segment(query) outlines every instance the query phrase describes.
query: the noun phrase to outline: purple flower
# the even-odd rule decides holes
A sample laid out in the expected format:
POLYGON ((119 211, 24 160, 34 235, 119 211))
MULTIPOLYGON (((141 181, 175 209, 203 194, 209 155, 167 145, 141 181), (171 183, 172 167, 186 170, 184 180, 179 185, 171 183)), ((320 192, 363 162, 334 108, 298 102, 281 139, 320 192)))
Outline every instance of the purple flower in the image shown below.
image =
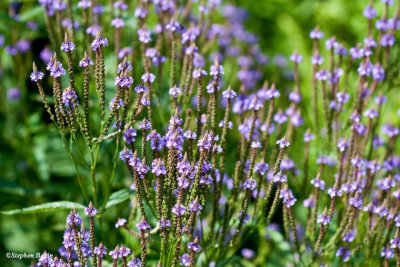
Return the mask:
POLYGON ((169 89, 169 93, 173 98, 177 98, 178 96, 178 95, 182 94, 182 90, 179 88, 175 86, 174 87, 169 89))
MULTIPOLYGON (((313 197, 310 197, 306 199, 303 202, 303 206, 306 208, 313 208, 315 206, 315 202, 313 197)), ((318 223, 318 219, 317 217, 317 221, 318 223)))
POLYGON ((157 223, 161 229, 163 229, 171 227, 171 223, 170 220, 162 219, 157 223))
POLYGON ((263 161, 256 163, 254 167, 254 171, 255 173, 259 173, 260 175, 264 175, 269 168, 269 165, 263 161))
POLYGON ((67 217, 66 221, 67 225, 74 226, 76 226, 81 225, 82 221, 82 219, 76 212, 72 211, 67 217))
POLYGON ((132 69, 132 65, 128 62, 130 61, 124 60, 122 63, 118 64, 117 71, 118 74, 126 72, 130 72, 132 69))
POLYGON ((285 206, 288 208, 294 205, 296 201, 296 199, 293 195, 291 190, 289 189, 282 189, 280 193, 279 198, 283 199, 283 203, 287 205, 285 206))
POLYGON ((93 51, 95 51, 99 49, 108 45, 108 41, 107 38, 103 37, 100 33, 101 32, 98 32, 96 38, 92 41, 91 46, 93 51))
POLYGON ((319 29, 317 28, 313 30, 312 30, 309 35, 311 39, 322 39, 324 36, 323 32, 319 31, 319 29))
POLYGON ((310 142, 310 141, 315 139, 315 135, 308 132, 307 131, 304 135, 304 139, 303 137, 304 142, 306 142, 306 143, 310 142))
POLYGON ((337 143, 337 146, 340 152, 344 152, 345 150, 348 146, 349 145, 346 139, 344 138, 340 138, 337 143))
POLYGON ((324 212, 323 214, 318 216, 317 219, 317 223, 321 223, 323 225, 327 225, 331 223, 331 218, 324 212))
POLYGON ((337 197, 342 195, 342 191, 341 190, 337 190, 334 186, 333 188, 329 188, 328 190, 328 194, 332 197, 331 198, 337 197))
POLYGON ((256 111, 263 107, 263 105, 261 101, 257 99, 259 98, 255 95, 251 100, 249 103, 248 108, 250 110, 254 110, 256 111))
POLYGON ((85 57, 79 62, 79 66, 82 67, 88 67, 90 65, 94 65, 94 63, 86 54, 85 57))
POLYGON ((148 29, 144 28, 140 29, 139 28, 137 32, 139 36, 139 41, 143 43, 147 43, 146 44, 152 41, 150 34, 150 31, 148 29))
POLYGON ((243 188, 250 190, 254 190, 256 188, 257 184, 256 180, 255 180, 251 178, 249 179, 247 179, 243 184, 243 188))
POLYGON ((142 263, 140 259, 138 258, 132 258, 128 263, 128 267, 138 267, 142 266, 142 263))
POLYGON ((85 215, 87 215, 91 217, 94 217, 98 212, 99 211, 95 208, 94 207, 92 204, 92 202, 90 202, 89 206, 84 211, 85 215))
POLYGON ((113 98, 110 102, 109 106, 109 110, 112 110, 114 108, 117 110, 119 110, 119 108, 124 106, 122 99, 120 97, 114 107, 115 98, 113 98))
POLYGON ((390 248, 396 249, 400 249, 400 237, 395 237, 395 238, 390 240, 390 248))
POLYGON ((126 3, 125 4, 123 0, 118 0, 120 1, 116 1, 113 6, 115 8, 122 10, 127 10, 128 7, 126 3))
POLYGON ((93 253, 94 251, 94 255, 95 253, 100 259, 103 258, 104 254, 105 256, 107 252, 107 248, 104 246, 103 245, 102 241, 99 246, 94 248, 93 253))
POLYGON ((369 5, 369 6, 366 7, 363 11, 363 16, 367 18, 369 20, 370 20, 376 17, 377 16, 377 12, 373 7, 369 5))
POLYGON ((139 123, 139 129, 143 129, 148 130, 152 129, 152 126, 150 122, 145 118, 139 123))
POLYGON ((152 163, 152 174, 153 172, 156 176, 165 175, 166 175, 167 171, 162 160, 159 157, 158 159, 154 159, 152 163))
POLYGON ((360 76, 368 76, 372 73, 373 67, 371 63, 370 62, 364 63, 366 62, 361 62, 358 69, 358 72, 360 76))
POLYGON ((177 204, 176 203, 172 209, 172 213, 173 213, 178 216, 184 215, 186 212, 187 211, 185 206, 181 204, 180 205, 180 206, 177 204))
POLYGON ((247 259, 251 259, 255 257, 255 252, 253 250, 245 248, 244 247, 241 251, 241 255, 245 258, 247 259))
POLYGON ((288 147, 290 144, 291 143, 284 138, 283 138, 279 140, 275 143, 280 146, 281 149, 288 147))
POLYGON ((34 70, 30 75, 31 82, 32 81, 37 82, 43 78, 44 77, 44 73, 41 72, 37 70, 34 70))
POLYGON ((197 200, 192 201, 189 205, 189 211, 192 212, 196 212, 204 209, 203 208, 200 204, 199 204, 197 200))
POLYGON ((201 248, 199 244, 195 241, 196 242, 189 242, 188 244, 188 248, 191 250, 195 252, 199 252, 201 248))
POLYGON ((123 246, 122 245, 119 251, 119 256, 122 257, 127 257, 131 252, 131 250, 130 249, 123 246))
POLYGON ((395 42, 395 37, 391 34, 387 33, 383 35, 380 41, 380 43, 383 47, 392 46, 393 46, 395 42))
POLYGON ((91 7, 91 1, 89 0, 82 0, 80 1, 79 1, 77 5, 79 8, 86 9, 90 7, 91 7))
POLYGON ((172 19, 165 27, 165 29, 173 33, 173 32, 177 32, 179 33, 183 30, 183 26, 178 22, 172 19))
POLYGON ((19 89, 15 88, 12 88, 7 91, 7 98, 10 102, 14 102, 18 101, 21 97, 21 93, 19 89))
POLYGON ((141 78, 144 83, 153 83, 156 77, 154 74, 150 73, 146 73, 142 75, 141 78))
POLYGON ((144 218, 142 218, 141 223, 140 221, 137 225, 136 223, 136 227, 139 229, 137 230, 143 231, 150 230, 151 228, 150 226, 144 218))
POLYGON ((309 182, 313 185, 314 185, 315 188, 321 188, 319 189, 324 190, 325 186, 325 182, 319 178, 316 178, 312 180, 309 182))
POLYGON ((66 52, 71 52, 71 51, 76 49, 75 45, 74 43, 67 40, 63 42, 61 46, 61 50, 65 51, 66 52))
POLYGON ((137 136, 136 130, 132 128, 129 128, 124 132, 123 137, 124 141, 128 144, 132 144, 135 140, 136 134, 137 136))
POLYGON ((139 84, 140 85, 136 86, 134 90, 139 94, 140 93, 147 93, 148 91, 147 92, 147 87, 143 85, 139 84))
POLYGON ((190 264, 190 255, 186 253, 182 255, 181 258, 180 264, 184 266, 189 266, 190 264))
POLYGON ((351 253, 351 252, 348 248, 344 247, 340 247, 337 251, 336 253, 336 257, 341 257, 342 261, 346 262, 347 261, 349 260, 351 253))
POLYGON ((31 47, 31 43, 29 41, 25 40, 19 40, 18 42, 17 40, 16 47, 21 54, 22 52, 22 54, 27 52, 30 48, 31 47))
POLYGON ((350 243, 354 240, 355 236, 355 232, 354 230, 345 234, 342 240, 345 242, 350 243))
POLYGON ((230 99, 232 99, 236 97, 237 96, 236 92, 231 89, 231 87, 228 88, 228 89, 222 92, 222 94, 223 98, 230 99))
POLYGON ((363 202, 363 200, 359 197, 353 197, 349 199, 348 203, 358 209, 361 209, 363 202))
POLYGON ((303 61, 303 57, 296 52, 290 56, 290 60, 298 64, 302 62, 303 61))
POLYGON ((118 228, 124 226, 126 224, 127 220, 123 218, 118 218, 117 222, 115 224, 115 228, 118 228))
POLYGON ((114 250, 110 251, 109 254, 114 260, 118 259, 119 255, 120 257, 119 251, 119 247, 117 246, 114 250))
POLYGON ((118 86, 123 87, 127 88, 130 87, 133 82, 133 78, 129 76, 126 75, 126 72, 125 74, 121 74, 121 75, 116 77, 114 81, 115 86, 116 85, 120 85, 118 86))
POLYGON ((78 97, 75 91, 71 89, 67 89, 63 92, 62 97, 62 101, 65 106, 68 107, 74 106, 74 102, 78 103, 77 102, 78 97))
POLYGON ((381 257, 383 257, 387 259, 393 258, 394 256, 394 251, 389 247, 385 246, 387 247, 383 247, 381 251, 381 257))
POLYGON ((326 70, 322 70, 318 71, 315 75, 315 77, 317 80, 324 81, 328 80, 329 76, 330 78, 330 73, 326 70))
POLYGON ((139 6, 139 7, 136 8, 134 14, 135 17, 145 19, 148 14, 148 10, 144 8, 139 6))
POLYGON ((373 79, 379 82, 380 81, 384 80, 385 76, 385 71, 383 67, 381 65, 377 64, 376 66, 375 64, 372 70, 372 75, 373 79))
POLYGON ((46 69, 50 71, 50 75, 55 78, 65 74, 65 70, 62 66, 62 64, 58 61, 53 61, 48 64, 46 69))
POLYGON ((120 50, 118 53, 118 58, 121 59, 122 59, 127 56, 131 54, 133 50, 132 49, 131 47, 125 47, 121 49, 120 50))
POLYGON ((111 23, 111 26, 115 27, 117 29, 121 28, 125 26, 125 24, 122 18, 114 18, 111 23))

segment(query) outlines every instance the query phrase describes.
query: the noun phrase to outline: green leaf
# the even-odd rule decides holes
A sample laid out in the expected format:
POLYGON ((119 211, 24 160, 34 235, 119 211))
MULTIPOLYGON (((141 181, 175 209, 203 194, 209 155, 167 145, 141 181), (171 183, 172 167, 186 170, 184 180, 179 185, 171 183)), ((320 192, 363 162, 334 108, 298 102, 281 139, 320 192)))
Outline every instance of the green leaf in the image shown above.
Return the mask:
POLYGON ((75 208, 76 209, 81 210, 87 207, 75 202, 63 201, 59 201, 57 202, 51 202, 33 206, 25 208, 6 211, 1 211, 0 214, 6 215, 27 214, 31 214, 45 212, 60 210, 70 210, 75 208))
POLYGON ((108 208, 119 204, 127 200, 133 195, 134 195, 134 191, 126 189, 122 189, 111 194, 111 195, 105 207, 106 208, 108 208))

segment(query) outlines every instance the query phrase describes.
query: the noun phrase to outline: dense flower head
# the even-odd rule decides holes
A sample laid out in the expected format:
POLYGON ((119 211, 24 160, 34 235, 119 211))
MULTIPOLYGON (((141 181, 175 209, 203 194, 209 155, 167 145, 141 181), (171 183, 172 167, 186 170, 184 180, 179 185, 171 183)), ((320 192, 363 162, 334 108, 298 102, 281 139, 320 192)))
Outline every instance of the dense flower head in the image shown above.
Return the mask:
POLYGON ((130 62, 126 60, 125 59, 122 63, 118 64, 117 71, 118 74, 126 72, 126 73, 131 71, 132 70, 132 66, 130 62))
POLYGON ((118 101, 115 101, 115 98, 111 98, 113 99, 111 100, 109 106, 109 110, 110 110, 114 109, 119 110, 119 108, 124 106, 124 104, 121 98, 118 98, 118 101))
POLYGON ((201 248, 199 244, 195 241, 196 242, 189 242, 188 244, 188 248, 191 250, 195 252, 199 252, 201 248))
POLYGON ((372 6, 368 5, 363 11, 363 16, 370 20, 376 17, 377 16, 377 12, 372 6))
POLYGON ((317 219, 317 223, 321 223, 323 225, 327 225, 331 223, 331 217, 330 217, 325 213, 323 214, 318 216, 317 219))
POLYGON ((256 180, 255 180, 252 178, 248 179, 243 183, 243 188, 250 190, 254 190, 256 188, 257 184, 256 180))
POLYGON ((313 30, 312 30, 309 35, 311 39, 322 39, 324 36, 323 32, 321 30, 320 32, 318 28, 317 28, 313 30))
POLYGON ((30 75, 31 82, 32 81, 37 82, 43 78, 44 77, 44 73, 41 72, 37 70, 34 70, 30 75))
POLYGON ((89 216, 91 217, 95 216, 98 212, 99 211, 95 208, 94 207, 91 201, 89 205, 84 211, 84 213, 89 216))
POLYGON ((167 171, 162 160, 159 157, 158 159, 154 159, 152 163, 152 174, 153 172, 156 176, 165 175, 167 174, 167 171))
POLYGON ((66 221, 67 225, 73 226, 75 227, 81 225, 82 221, 82 219, 79 215, 79 214, 74 211, 72 211, 67 217, 66 221))
POLYGON ((70 108, 74 106, 77 102, 78 97, 75 91, 69 88, 68 88, 63 92, 62 97, 62 101, 65 107, 70 107, 70 108))
POLYGON ((102 243, 100 243, 99 246, 94 248, 94 252, 99 258, 103 258, 104 254, 105 256, 107 252, 107 248, 105 246, 104 247, 102 243))
POLYGON ((86 53, 85 52, 85 57, 79 62, 79 66, 82 67, 87 67, 91 65, 94 65, 94 62, 88 57, 86 53))
POLYGON ((100 32, 98 32, 96 38, 92 41, 91 46, 93 50, 94 51, 99 50, 99 49, 108 45, 108 41, 107 38, 103 37, 100 32))
POLYGON ((74 43, 68 40, 64 41, 61 45, 61 50, 65 51, 66 52, 70 52, 76 49, 76 47, 74 43))
POLYGON ((260 175, 264 175, 268 170, 269 169, 269 165, 263 161, 259 162, 257 162, 254 167, 254 171, 255 173, 259 173, 260 175))
POLYGON ((175 86, 169 89, 169 93, 173 98, 177 98, 178 96, 178 95, 182 94, 182 90, 179 88, 175 86))
POLYGON ((280 193, 279 198, 283 199, 283 202, 288 208, 294 205, 297 200, 294 196, 291 190, 289 189, 282 189, 280 193))
POLYGON ((290 142, 288 141, 284 138, 279 140, 275 143, 280 146, 281 149, 288 147, 290 144, 290 142))
POLYGON ((297 53, 295 53, 290 56, 290 60, 298 64, 302 62, 303 61, 303 57, 296 52, 297 53))
POLYGON ((46 69, 50 71, 50 75, 55 78, 62 76, 60 75, 65 75, 65 70, 62 65, 61 62, 54 60, 50 62, 49 63, 46 68, 46 69))
POLYGON ((79 1, 77 5, 79 8, 86 9, 90 7, 91 7, 91 1, 89 0, 82 0, 80 1, 79 1))
POLYGON ((117 29, 121 28, 125 26, 125 23, 123 19, 121 18, 114 18, 111 22, 111 26, 112 26, 117 29))
POLYGON ((132 258, 128 263, 128 267, 138 267, 142 266, 142 263, 140 259, 138 258, 132 258))
POLYGON ((227 99, 232 99, 236 97, 237 95, 235 91, 234 91, 229 87, 228 89, 222 92, 222 96, 227 99))
POLYGON ((137 136, 136 130, 132 128, 129 128, 124 132, 123 137, 124 141, 128 144, 132 144, 135 140, 136 134, 137 136))
POLYGON ((150 31, 149 30, 145 28, 141 28, 140 30, 139 28, 137 32, 139 36, 139 41, 146 44, 150 42, 151 42, 152 39, 150 35, 150 31))
POLYGON ((311 184, 316 188, 318 188, 322 190, 324 190, 325 186, 325 182, 321 179, 320 178, 316 178, 311 180, 311 184))
POLYGON ((127 222, 127 220, 123 218, 118 218, 117 222, 115 224, 115 228, 118 228, 124 226, 127 222))
POLYGON ((347 261, 349 260, 351 253, 351 252, 348 248, 344 247, 340 247, 337 251, 336 253, 336 257, 341 257, 342 261, 346 262, 347 261))
POLYGON ((178 216, 184 215, 187 211, 186 207, 184 205, 180 204, 181 205, 175 204, 172 209, 172 213, 178 216))
POLYGON ((136 225, 137 229, 141 231, 143 231, 150 230, 151 228, 147 221, 143 218, 142 218, 141 222, 140 222, 137 224, 136 225))

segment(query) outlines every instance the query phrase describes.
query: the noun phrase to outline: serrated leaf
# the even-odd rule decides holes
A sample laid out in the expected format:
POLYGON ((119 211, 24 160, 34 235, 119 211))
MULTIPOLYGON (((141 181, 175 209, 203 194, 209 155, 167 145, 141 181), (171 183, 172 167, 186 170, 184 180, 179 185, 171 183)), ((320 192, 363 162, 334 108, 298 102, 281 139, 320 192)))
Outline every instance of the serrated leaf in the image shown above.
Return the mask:
POLYGON ((111 194, 111 195, 105 207, 106 208, 108 208, 114 206, 123 202, 127 200, 133 195, 134 195, 134 191, 126 189, 122 189, 111 194))
POLYGON ((31 214, 45 212, 60 210, 69 210, 74 209, 81 210, 87 207, 75 202, 63 201, 59 201, 57 202, 51 202, 33 206, 25 208, 6 211, 1 211, 0 214, 6 215, 27 214, 31 214))

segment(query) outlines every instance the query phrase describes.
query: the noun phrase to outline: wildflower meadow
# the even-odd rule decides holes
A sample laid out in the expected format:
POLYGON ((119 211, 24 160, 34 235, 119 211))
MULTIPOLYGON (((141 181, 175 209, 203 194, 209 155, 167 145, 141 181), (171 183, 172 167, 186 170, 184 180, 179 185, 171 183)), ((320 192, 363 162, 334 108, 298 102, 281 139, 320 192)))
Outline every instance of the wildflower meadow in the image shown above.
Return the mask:
POLYGON ((20 1, 0 1, 0 253, 0 266, 84 267, 191 266, 400 266, 400 146, 397 139, 400 133, 400 1, 390 0, 304 0, 251 0, 34 0, 20 1))

